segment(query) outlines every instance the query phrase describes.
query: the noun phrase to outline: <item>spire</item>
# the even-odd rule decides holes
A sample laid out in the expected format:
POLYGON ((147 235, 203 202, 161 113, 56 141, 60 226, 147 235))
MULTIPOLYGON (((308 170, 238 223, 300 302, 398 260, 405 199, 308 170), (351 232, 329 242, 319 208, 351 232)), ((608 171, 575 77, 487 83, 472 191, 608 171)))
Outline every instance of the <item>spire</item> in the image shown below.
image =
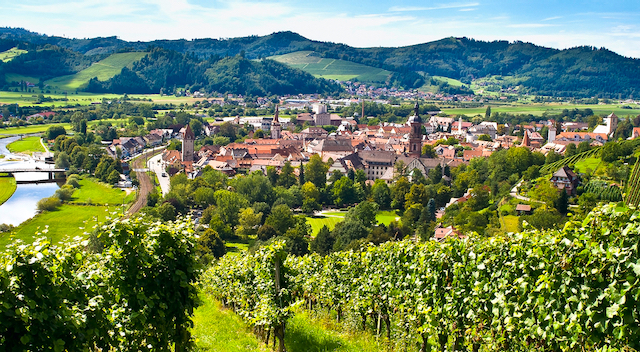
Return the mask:
POLYGON ((530 142, 528 130, 525 129, 523 139, 521 145, 529 147, 531 143, 530 142))
POLYGON ((419 116, 419 105, 417 100, 414 107, 414 112, 415 116, 419 116))
POLYGON ((414 116, 410 118, 410 123, 422 123, 422 120, 419 114, 419 105, 417 101, 416 102, 414 108, 414 116))
POLYGON ((273 123, 279 123, 279 105, 277 104, 275 109, 275 113, 273 121, 273 123))

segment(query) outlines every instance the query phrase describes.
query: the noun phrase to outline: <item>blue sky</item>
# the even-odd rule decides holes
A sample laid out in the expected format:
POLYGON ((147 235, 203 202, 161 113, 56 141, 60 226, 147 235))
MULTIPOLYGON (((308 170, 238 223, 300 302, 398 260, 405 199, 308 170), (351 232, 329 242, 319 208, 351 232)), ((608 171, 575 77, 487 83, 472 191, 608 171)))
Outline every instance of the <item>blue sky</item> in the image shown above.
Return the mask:
POLYGON ((402 46, 426 42, 452 36, 473 38, 481 40, 518 40, 560 49, 583 45, 607 48, 625 56, 640 58, 640 1, 615 0, 607 1, 544 1, 511 0, 428 1, 400 0, 392 2, 376 1, 344 1, 329 0, 319 1, 255 0, 64 0, 0 0, 0 26, 21 27, 44 34, 79 38, 114 35, 126 40, 225 38, 252 35, 265 35, 278 31, 291 30, 313 40, 329 41, 359 47, 402 46))

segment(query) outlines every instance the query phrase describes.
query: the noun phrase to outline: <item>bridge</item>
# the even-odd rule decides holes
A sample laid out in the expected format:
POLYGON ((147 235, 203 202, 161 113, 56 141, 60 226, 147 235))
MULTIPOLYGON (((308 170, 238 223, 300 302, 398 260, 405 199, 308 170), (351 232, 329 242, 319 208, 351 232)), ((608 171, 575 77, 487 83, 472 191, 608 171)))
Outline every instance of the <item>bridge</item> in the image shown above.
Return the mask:
POLYGON ((34 168, 0 168, 0 173, 7 173, 9 177, 17 173, 48 173, 48 179, 39 180, 35 180, 21 181, 16 180, 16 184, 35 183, 42 183, 62 181, 66 179, 65 169, 59 168, 41 168, 38 167, 34 168), (64 176, 61 178, 56 178, 56 174, 61 174, 64 176))

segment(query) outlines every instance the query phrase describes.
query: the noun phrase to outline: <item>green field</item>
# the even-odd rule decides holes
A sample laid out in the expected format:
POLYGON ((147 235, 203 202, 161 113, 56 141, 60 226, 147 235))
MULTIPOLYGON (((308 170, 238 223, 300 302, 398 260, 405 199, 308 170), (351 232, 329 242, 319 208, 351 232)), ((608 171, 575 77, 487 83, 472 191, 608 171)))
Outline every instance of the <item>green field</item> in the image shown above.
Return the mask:
POLYGON ((315 76, 328 79, 349 80, 356 78, 360 81, 366 82, 381 83, 385 82, 392 72, 385 70, 348 61, 336 59, 322 58, 312 51, 301 51, 282 55, 268 57, 274 60, 305 71, 315 76))
POLYGON ((93 178, 84 178, 79 181, 80 187, 73 194, 71 203, 89 203, 93 204, 122 206, 123 203, 126 204, 130 203, 136 196, 133 192, 127 195, 125 191, 121 189, 113 188, 110 186, 100 182, 93 178))
MULTIPOLYGON (((640 110, 636 109, 623 109, 621 104, 597 105, 590 105, 560 104, 556 103, 552 104, 532 104, 511 104, 499 105, 489 104, 492 112, 501 112, 515 114, 530 114, 540 116, 546 112, 552 114, 560 114, 565 109, 569 110, 576 109, 592 109, 594 114, 603 115, 608 115, 613 112, 620 117, 625 117, 628 115, 634 116, 640 114, 640 110)), ((470 116, 480 115, 484 116, 486 110, 486 106, 481 107, 467 108, 451 108, 443 107, 442 111, 451 115, 465 115, 470 116)))
POLYGON ((55 243, 77 236, 86 237, 85 232, 90 232, 96 223, 105 221, 107 216, 111 216, 109 211, 120 211, 118 207, 109 208, 102 206, 85 206, 69 205, 65 204, 55 211, 45 212, 41 213, 26 221, 9 233, 0 234, 0 247, 5 246, 15 239, 20 239, 28 243, 33 242, 36 232, 41 232, 40 237, 46 237, 55 243), (41 233, 48 226, 47 234, 41 233))
MULTIPOLYGON (((322 227, 326 225, 332 231, 336 224, 342 221, 347 212, 334 211, 336 212, 326 212, 319 216, 311 217, 306 218, 308 223, 312 229, 312 236, 315 236, 319 232, 322 227)), ((395 211, 379 211, 376 215, 377 222, 388 226, 391 222, 396 220, 396 218, 400 218, 395 211)))
POLYGON ((574 171, 578 173, 587 173, 588 169, 590 174, 594 174, 597 169, 601 163, 601 159, 598 157, 590 157, 581 160, 575 163, 574 171))
POLYGON ((19 49, 16 47, 13 48, 8 50, 0 53, 0 61, 6 62, 10 61, 14 58, 27 52, 26 50, 19 49))
POLYGON ((24 153, 31 154, 34 152, 45 152, 45 150, 41 143, 40 137, 34 136, 26 137, 20 140, 11 143, 7 146, 8 150, 14 153, 24 153))
MULTIPOLYGON (((60 100, 38 104, 36 103, 39 92, 39 89, 33 87, 32 92, 16 92, 0 91, 0 105, 5 104, 18 104, 21 106, 40 106, 57 107, 74 106, 78 105, 85 106, 94 103, 101 102, 103 98, 109 100, 122 98, 122 95, 116 94, 98 94, 72 91, 65 95, 63 89, 49 89, 49 93, 45 91, 41 93, 46 97, 50 97, 53 99, 67 99, 67 101, 60 100)), ((179 105, 181 103, 188 104, 192 104, 197 101, 202 101, 203 98, 166 96, 161 96, 158 94, 140 95, 130 94, 129 98, 150 99, 155 103, 179 105)), ((14 80, 27 79, 28 77, 21 75, 19 79, 14 75, 14 80)), ((147 101, 141 101, 131 100, 132 103, 150 103, 147 101)))
POLYGON ((513 233, 520 231, 519 226, 519 217, 515 215, 508 215, 502 217, 502 229, 506 232, 515 232, 513 233))
POLYGON ((92 78, 96 77, 101 81, 105 81, 120 73, 123 68, 130 65, 134 62, 139 60, 148 53, 143 52, 132 52, 128 53, 121 53, 113 54, 105 59, 95 63, 91 66, 73 75, 57 77, 46 81, 45 84, 49 86, 49 89, 64 90, 75 90, 86 84, 92 78))
POLYGON ((12 196, 16 189, 17 185, 14 177, 10 177, 5 173, 0 173, 0 205, 4 203, 12 196))
POLYGON ((0 128, 0 135, 7 135, 28 134, 45 132, 49 127, 54 126, 63 126, 67 131, 71 129, 71 125, 67 123, 57 123, 53 124, 31 125, 20 127, 0 128))

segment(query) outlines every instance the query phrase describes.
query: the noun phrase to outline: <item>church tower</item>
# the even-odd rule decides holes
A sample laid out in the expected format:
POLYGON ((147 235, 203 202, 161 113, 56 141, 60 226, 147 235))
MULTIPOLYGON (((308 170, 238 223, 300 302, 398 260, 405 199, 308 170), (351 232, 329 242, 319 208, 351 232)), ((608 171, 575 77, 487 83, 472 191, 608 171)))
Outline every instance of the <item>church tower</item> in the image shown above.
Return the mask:
POLYGON ((421 157, 422 141, 422 120, 419 114, 419 106, 417 101, 414 108, 414 115, 409 118, 410 131, 409 138, 409 156, 421 157))
POLYGON ((189 161, 194 161, 194 144, 195 136, 192 130, 188 124, 183 132, 182 141, 182 162, 189 161))
POLYGON ((273 121, 271 125, 271 129, 270 130, 272 139, 280 139, 281 137, 281 126, 279 120, 279 108, 277 104, 276 106, 275 113, 273 121))

